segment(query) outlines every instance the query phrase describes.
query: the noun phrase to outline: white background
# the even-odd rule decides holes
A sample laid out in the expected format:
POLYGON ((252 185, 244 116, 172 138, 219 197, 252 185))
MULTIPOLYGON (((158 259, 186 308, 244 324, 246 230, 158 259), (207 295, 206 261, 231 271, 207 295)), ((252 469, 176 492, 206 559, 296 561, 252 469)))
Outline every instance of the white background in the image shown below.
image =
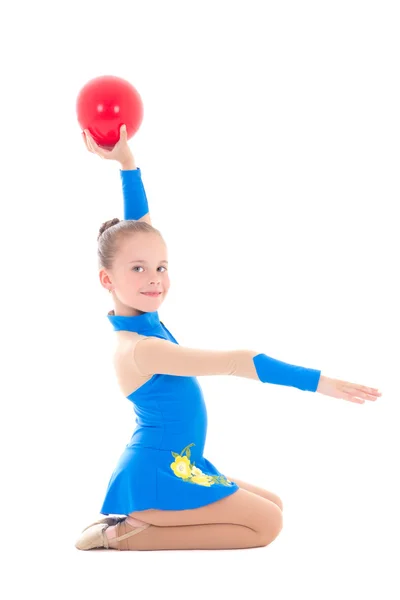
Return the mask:
POLYGON ((233 1, 97 2, 26 2, 2 7, 0 16, 2 64, 1 122, 2 389, 2 564, 9 579, 7 598, 108 598, 112 596, 175 599, 246 595, 250 598, 398 599, 399 533, 399 349, 398 232, 400 101, 398 69, 400 51, 398 7, 396 1, 233 1), (118 165, 90 155, 83 146, 75 111, 76 94, 89 79, 107 73, 127 78, 141 94, 145 109, 143 124, 131 143, 146 189, 154 226, 160 229, 169 247, 171 289, 159 315, 181 345, 214 349, 252 349, 293 364, 320 369, 326 375, 380 388, 384 395, 375 403, 355 404, 295 389, 231 377, 201 378, 209 413, 209 429, 205 455, 225 474, 251 482, 280 495, 284 505, 284 530, 269 547, 253 550, 169 552, 80 552, 73 546, 82 528, 97 519, 110 475, 135 426, 133 408, 118 389, 111 361, 114 333, 105 315, 113 306, 98 280, 96 238, 101 222, 123 214, 118 165))

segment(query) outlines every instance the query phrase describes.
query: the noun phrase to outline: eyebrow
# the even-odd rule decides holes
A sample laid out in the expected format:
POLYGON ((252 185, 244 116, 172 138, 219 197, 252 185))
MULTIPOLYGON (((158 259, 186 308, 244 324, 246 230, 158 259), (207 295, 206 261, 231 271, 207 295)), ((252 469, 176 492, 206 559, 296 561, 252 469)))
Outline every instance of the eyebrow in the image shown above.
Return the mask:
MULTIPOLYGON (((147 261, 143 260, 131 260, 133 261, 129 261, 129 264, 134 262, 137 263, 142 263, 147 264, 147 261)), ((167 260, 163 260, 161 261, 160 262, 160 263, 164 263, 168 264, 168 261, 167 260)))

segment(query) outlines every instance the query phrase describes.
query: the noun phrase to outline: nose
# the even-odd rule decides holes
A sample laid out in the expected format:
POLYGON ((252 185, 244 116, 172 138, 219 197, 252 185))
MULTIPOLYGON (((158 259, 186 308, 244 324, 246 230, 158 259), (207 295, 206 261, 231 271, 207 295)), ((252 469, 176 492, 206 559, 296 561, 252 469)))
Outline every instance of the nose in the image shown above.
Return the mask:
POLYGON ((157 276, 157 275, 153 277, 155 278, 151 278, 150 281, 150 285, 158 285, 156 284, 160 283, 160 279, 159 275, 157 276))

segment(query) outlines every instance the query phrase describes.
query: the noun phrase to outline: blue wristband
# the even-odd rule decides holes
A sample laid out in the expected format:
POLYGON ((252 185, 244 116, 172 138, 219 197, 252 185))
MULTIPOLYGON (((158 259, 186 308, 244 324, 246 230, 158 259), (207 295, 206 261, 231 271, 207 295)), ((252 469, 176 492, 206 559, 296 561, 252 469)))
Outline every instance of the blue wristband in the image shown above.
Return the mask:
POLYGON ((252 358, 259 378, 264 383, 270 383, 279 385, 290 386, 306 391, 316 392, 321 374, 320 370, 311 369, 293 365, 286 363, 280 361, 269 357, 264 354, 260 354, 252 358))
POLYGON ((139 168, 132 170, 120 170, 120 174, 122 182, 122 186, 124 205, 124 220, 138 220, 149 212, 148 204, 146 195, 141 176, 141 172, 139 168))

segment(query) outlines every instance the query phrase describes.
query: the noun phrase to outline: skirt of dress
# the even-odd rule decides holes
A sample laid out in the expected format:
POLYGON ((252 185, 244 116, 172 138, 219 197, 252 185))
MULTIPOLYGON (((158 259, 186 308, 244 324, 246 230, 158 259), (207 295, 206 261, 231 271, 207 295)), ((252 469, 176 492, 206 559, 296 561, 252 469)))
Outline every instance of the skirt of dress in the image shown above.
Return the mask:
POLYGON ((132 512, 150 509, 171 510, 181 510, 198 508, 217 501, 234 493, 239 489, 236 483, 230 481, 210 462, 202 456, 197 456, 197 460, 192 462, 190 448, 191 444, 178 454, 177 452, 136 446, 127 446, 121 456, 111 476, 100 513, 106 515, 113 514, 126 515, 132 512))

